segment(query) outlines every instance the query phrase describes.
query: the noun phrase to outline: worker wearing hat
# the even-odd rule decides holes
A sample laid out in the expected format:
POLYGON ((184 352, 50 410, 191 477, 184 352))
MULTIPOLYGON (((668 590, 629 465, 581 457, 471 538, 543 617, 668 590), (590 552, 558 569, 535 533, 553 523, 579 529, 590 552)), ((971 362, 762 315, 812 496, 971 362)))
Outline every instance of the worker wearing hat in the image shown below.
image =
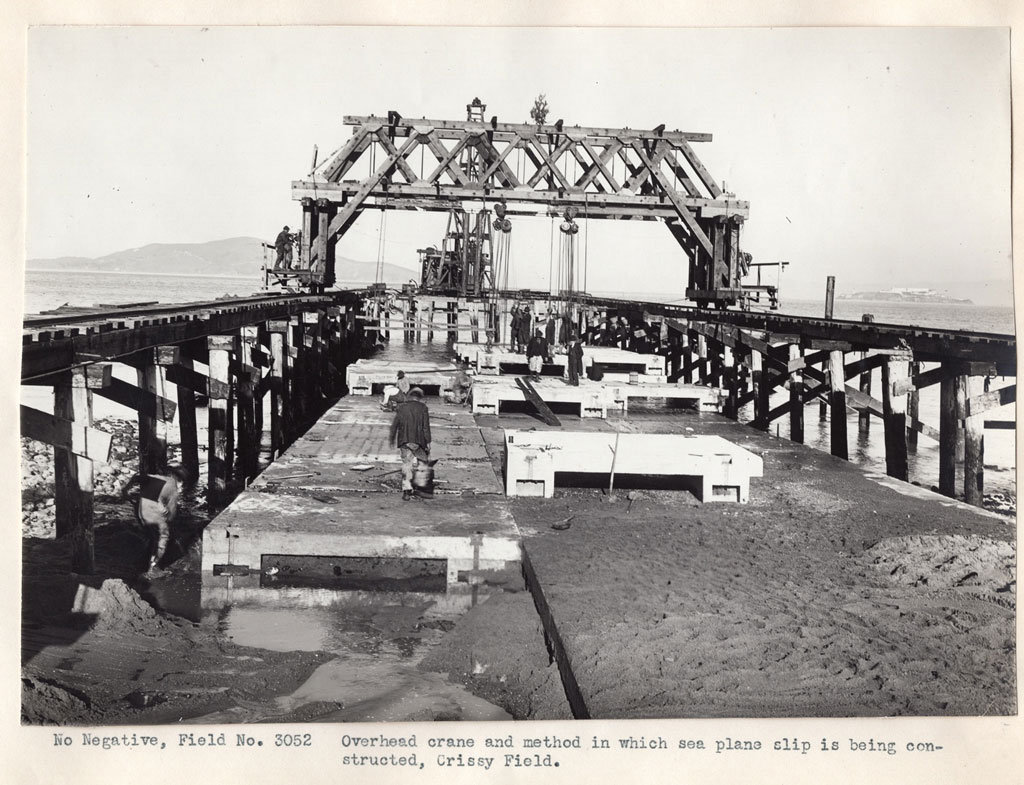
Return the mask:
POLYGON ((285 225, 282 230, 277 236, 275 243, 275 247, 277 252, 277 256, 274 267, 275 270, 284 269, 291 269, 292 263, 292 248, 293 238, 289 231, 289 227, 285 225))

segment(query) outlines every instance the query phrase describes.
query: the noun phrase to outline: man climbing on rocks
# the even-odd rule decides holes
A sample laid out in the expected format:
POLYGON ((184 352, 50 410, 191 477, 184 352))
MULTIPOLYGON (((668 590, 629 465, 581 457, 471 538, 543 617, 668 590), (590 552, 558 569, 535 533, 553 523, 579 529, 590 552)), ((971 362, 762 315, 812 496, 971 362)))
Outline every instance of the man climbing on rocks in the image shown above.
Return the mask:
POLYGON ((423 391, 418 387, 412 387, 409 392, 408 399, 399 404, 391 425, 389 439, 390 445, 399 447, 402 460, 402 478, 403 502, 415 498, 413 479, 416 470, 421 463, 431 465, 429 459, 431 437, 429 411, 423 400, 423 391))

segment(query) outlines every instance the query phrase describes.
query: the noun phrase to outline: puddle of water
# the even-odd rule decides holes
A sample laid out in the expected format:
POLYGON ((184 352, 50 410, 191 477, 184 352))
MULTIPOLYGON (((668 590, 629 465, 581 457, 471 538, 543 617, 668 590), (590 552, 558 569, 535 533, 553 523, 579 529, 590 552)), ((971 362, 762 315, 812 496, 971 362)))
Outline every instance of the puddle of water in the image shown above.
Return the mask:
POLYGON ((512 719, 503 709, 473 695, 461 685, 450 683, 444 675, 418 671, 417 665, 469 607, 485 597, 459 585, 444 593, 341 591, 288 588, 278 593, 260 589, 259 600, 247 599, 240 602, 204 608, 201 623, 241 646, 279 651, 327 651, 337 656, 317 669, 294 693, 280 698, 245 704, 187 720, 191 723, 280 722, 359 722, 512 719))

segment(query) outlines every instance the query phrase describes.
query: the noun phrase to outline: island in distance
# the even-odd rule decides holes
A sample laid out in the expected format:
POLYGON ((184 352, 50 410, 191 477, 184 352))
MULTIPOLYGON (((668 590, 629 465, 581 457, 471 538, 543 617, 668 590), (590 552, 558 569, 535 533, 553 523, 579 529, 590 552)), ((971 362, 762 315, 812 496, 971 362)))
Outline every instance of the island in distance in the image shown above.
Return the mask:
POLYGON ((964 298, 956 298, 941 294, 934 289, 901 287, 902 288, 893 288, 886 291, 861 291, 838 295, 838 299, 849 300, 884 301, 906 302, 939 303, 972 304, 972 300, 964 298))

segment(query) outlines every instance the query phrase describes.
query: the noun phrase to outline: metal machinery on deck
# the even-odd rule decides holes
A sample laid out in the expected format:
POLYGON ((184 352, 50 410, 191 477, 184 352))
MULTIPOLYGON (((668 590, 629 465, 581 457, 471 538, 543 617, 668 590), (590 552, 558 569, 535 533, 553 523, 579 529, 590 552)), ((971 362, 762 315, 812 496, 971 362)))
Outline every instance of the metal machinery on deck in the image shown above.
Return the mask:
POLYGON ((582 219, 662 220, 687 256, 690 271, 686 296, 701 306, 727 307, 767 298, 772 307, 777 303, 777 286, 742 284, 752 258, 740 248, 740 230, 749 213, 749 204, 722 190, 697 157, 691 144, 710 141, 711 134, 666 130, 664 125, 648 130, 567 126, 561 121, 544 125, 500 123, 496 116, 484 120, 485 105, 474 98, 463 121, 408 119, 391 110, 386 116, 346 116, 343 123, 353 127, 353 136, 304 180, 292 182, 292 198, 301 202, 303 214, 296 271, 287 274, 287 279, 315 292, 335 284, 335 245, 366 209, 444 211, 450 214, 444 247, 421 250, 422 288, 476 296, 497 287, 491 264, 491 208, 502 222, 515 215, 561 215, 568 211, 582 219), (480 206, 473 216, 465 212, 465 202, 480 206), (352 176, 356 172, 368 172, 358 180, 352 176))

